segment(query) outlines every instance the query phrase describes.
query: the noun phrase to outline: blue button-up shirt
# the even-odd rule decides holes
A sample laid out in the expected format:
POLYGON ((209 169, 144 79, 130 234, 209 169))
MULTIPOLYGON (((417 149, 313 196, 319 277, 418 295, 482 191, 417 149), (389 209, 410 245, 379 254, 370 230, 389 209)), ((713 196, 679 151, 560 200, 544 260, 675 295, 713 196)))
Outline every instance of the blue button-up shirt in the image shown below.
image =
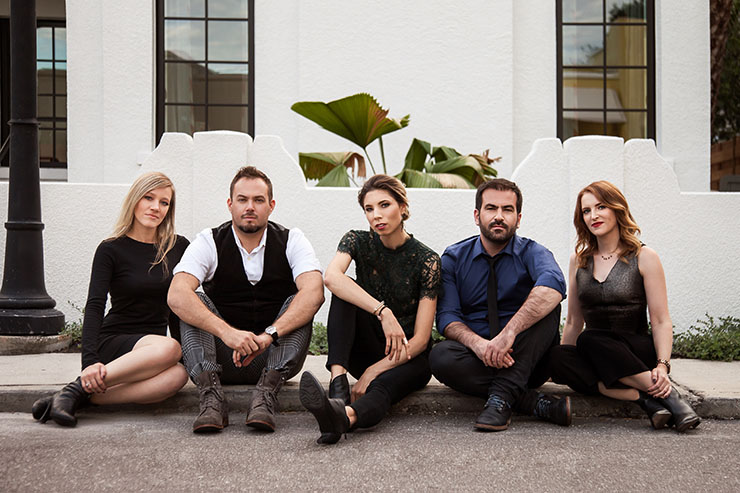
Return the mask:
MULTIPOLYGON (((441 258, 442 272, 442 289, 437 308, 437 330, 443 334, 446 327, 453 322, 462 322, 479 335, 485 338, 491 338, 488 322, 487 285, 489 274, 489 256, 484 249, 479 234, 454 244, 447 248, 441 258)), ((548 249, 532 240, 514 235, 501 252, 496 256, 501 256, 496 265, 499 330, 503 328, 522 305, 534 286, 545 286, 558 290, 565 299, 566 289, 564 276, 553 255, 548 249)))

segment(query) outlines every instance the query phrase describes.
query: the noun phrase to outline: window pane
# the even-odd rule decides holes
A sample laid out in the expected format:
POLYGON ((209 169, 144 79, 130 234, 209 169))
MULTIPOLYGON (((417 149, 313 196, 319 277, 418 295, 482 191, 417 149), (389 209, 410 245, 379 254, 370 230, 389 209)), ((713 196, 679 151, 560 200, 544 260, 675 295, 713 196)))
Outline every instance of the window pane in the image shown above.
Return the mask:
POLYGON ((64 96, 58 96, 55 98, 56 102, 56 113, 55 118, 66 118, 67 114, 67 98, 64 96))
POLYGON ((603 22, 602 0, 562 0, 563 16, 563 22, 603 22))
POLYGON ((66 94, 66 79, 67 65, 65 61, 61 63, 54 63, 55 71, 55 94, 66 94))
POLYGON ((563 111, 563 140, 574 136, 587 135, 604 135, 604 127, 603 123, 604 115, 603 111, 563 111))
POLYGON ((633 138, 647 138, 647 116, 646 112, 607 112, 607 118, 608 122, 607 129, 607 135, 619 136, 627 140, 633 138))
POLYGON ((202 65, 194 63, 165 63, 165 85, 166 97, 165 101, 169 103, 188 103, 205 104, 205 69, 202 65))
POLYGON ((191 21, 165 20, 165 60, 205 60, 205 21, 191 21))
POLYGON ((202 131, 206 129, 205 124, 205 112, 204 107, 192 106, 175 106, 167 105, 165 116, 165 132, 182 132, 190 134, 198 131, 202 131))
POLYGON ((646 18, 645 7, 644 1, 634 0, 607 0, 608 22, 644 22, 646 18))
POLYGON ((208 124, 209 130, 232 130, 236 131, 247 132, 247 107, 209 107, 208 112, 208 124))
POLYGON ((54 30, 54 56, 55 60, 66 60, 67 55, 66 52, 66 28, 62 27, 55 27, 54 30))
POLYGON ((591 109, 600 109, 604 107, 604 81, 602 69, 571 69, 563 71, 563 108, 568 109, 576 108, 591 109))
POLYGON ((53 130, 39 130, 39 160, 41 163, 53 161, 53 153, 54 149, 53 140, 53 130))
POLYGON ((599 65, 603 64, 603 30, 601 26, 563 26, 563 65, 599 65))
POLYGON ((53 96, 38 96, 38 118, 53 118, 53 96))
POLYGON ((53 92, 52 71, 52 62, 37 62, 37 89, 38 93, 43 94, 43 93, 50 94, 53 92))
POLYGON ((210 0, 208 6, 208 17, 215 17, 240 18, 247 18, 248 14, 247 7, 248 3, 247 0, 217 0, 219 1, 210 0))
POLYGON ((165 17, 204 17, 205 13, 204 0, 165 0, 165 17))
POLYGON ((210 21, 208 27, 208 56, 209 60, 225 61, 246 61, 248 54, 248 26, 247 22, 233 21, 210 21))
POLYGON ((248 64, 218 64, 210 63, 208 66, 209 70, 208 99, 208 103, 225 104, 248 104, 248 64))
POLYGON ((56 131, 55 148, 55 154, 57 162, 67 162, 67 152, 66 131, 56 131))
POLYGON ((606 51, 607 55, 606 60, 607 65, 646 65, 646 26, 607 26, 606 51))
POLYGON ((647 109, 647 69, 620 69, 618 70, 609 70, 607 76, 607 108, 612 109, 647 109))
POLYGON ((52 29, 51 27, 39 27, 37 30, 37 59, 45 59, 49 60, 52 59, 52 44, 53 40, 52 29))

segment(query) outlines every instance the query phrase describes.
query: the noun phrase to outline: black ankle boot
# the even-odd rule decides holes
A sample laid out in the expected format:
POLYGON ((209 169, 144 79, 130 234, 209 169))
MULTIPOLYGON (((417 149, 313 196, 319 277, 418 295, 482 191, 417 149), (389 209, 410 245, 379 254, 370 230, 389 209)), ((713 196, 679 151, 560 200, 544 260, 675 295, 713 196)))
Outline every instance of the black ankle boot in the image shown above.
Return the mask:
POLYGON ((50 416, 58 425, 72 427, 77 424, 77 419, 74 415, 78 408, 89 400, 90 396, 82 387, 80 378, 79 376, 76 380, 66 385, 61 391, 54 395, 51 405, 50 416))
POLYGON ((671 412, 667 409, 656 399, 642 391, 639 391, 639 398, 634 402, 640 406, 647 414, 654 429, 661 429, 667 426, 671 420, 672 416, 671 412))
POLYGON ((32 410, 32 414, 34 418, 44 424, 50 417, 51 407, 54 395, 51 395, 37 400, 33 403, 32 410))
POLYGON ((342 374, 331 380, 329 387, 329 398, 337 398, 343 401, 346 407, 350 404, 350 387, 347 375, 346 374, 342 374))
POLYGON ((518 413, 537 417, 561 426, 570 426, 572 421, 571 404, 569 396, 560 398, 529 389, 518 399, 515 409, 518 413))
POLYGON ((679 432, 684 432, 692 428, 696 428, 701 421, 699 417, 687 402, 682 398, 674 386, 668 398, 656 398, 656 401, 668 410, 673 416, 675 428, 679 432))
POLYGON ((316 443, 335 444, 349 428, 349 419, 346 413, 344 403, 339 399, 335 398, 329 399, 320 383, 309 371, 305 371, 302 375, 300 383, 299 394, 300 400, 303 406, 313 414, 319 425, 320 430, 322 434, 316 443))

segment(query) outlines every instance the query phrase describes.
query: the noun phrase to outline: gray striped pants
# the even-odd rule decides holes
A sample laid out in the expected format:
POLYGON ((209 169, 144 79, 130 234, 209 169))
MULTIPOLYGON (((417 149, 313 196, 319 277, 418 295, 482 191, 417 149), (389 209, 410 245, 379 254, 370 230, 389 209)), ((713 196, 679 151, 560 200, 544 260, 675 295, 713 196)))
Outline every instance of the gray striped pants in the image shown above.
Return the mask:
MULTIPOLYGON (((270 345, 268 349, 253 360, 248 366, 240 368, 235 367, 232 358, 233 350, 217 337, 201 329, 180 321, 182 349, 184 362, 190 378, 194 381, 202 371, 214 371, 220 373, 222 384, 254 384, 258 382, 264 368, 279 370, 284 375, 286 380, 293 377, 301 370, 307 354, 312 332, 312 321, 284 336, 280 337, 279 346, 270 345)), ((214 304, 205 293, 197 292, 201 300, 215 315, 221 316, 214 304)), ((281 317, 295 296, 290 296, 283 305, 277 317, 281 317)))

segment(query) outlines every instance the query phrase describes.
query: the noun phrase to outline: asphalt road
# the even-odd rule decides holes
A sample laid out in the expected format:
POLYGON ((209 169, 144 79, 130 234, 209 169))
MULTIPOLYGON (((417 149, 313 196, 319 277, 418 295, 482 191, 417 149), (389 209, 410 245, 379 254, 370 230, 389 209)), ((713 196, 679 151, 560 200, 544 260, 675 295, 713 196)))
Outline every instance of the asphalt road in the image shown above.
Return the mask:
POLYGON ((740 421, 704 421, 698 429, 683 436, 671 430, 651 431, 646 420, 577 418, 569 429, 519 417, 508 431, 497 433, 474 433, 471 415, 392 415, 373 430, 354 432, 334 446, 316 445, 318 431, 309 413, 281 414, 277 433, 266 434, 245 428, 242 416, 232 412, 232 425, 218 435, 201 436, 190 433, 191 415, 94 414, 82 417, 76 429, 64 429, 52 423, 36 424, 29 414, 0 413, 0 491, 306 491, 339 490, 347 491, 390 490, 413 491, 440 490, 465 491, 685 491, 740 492, 740 421))

